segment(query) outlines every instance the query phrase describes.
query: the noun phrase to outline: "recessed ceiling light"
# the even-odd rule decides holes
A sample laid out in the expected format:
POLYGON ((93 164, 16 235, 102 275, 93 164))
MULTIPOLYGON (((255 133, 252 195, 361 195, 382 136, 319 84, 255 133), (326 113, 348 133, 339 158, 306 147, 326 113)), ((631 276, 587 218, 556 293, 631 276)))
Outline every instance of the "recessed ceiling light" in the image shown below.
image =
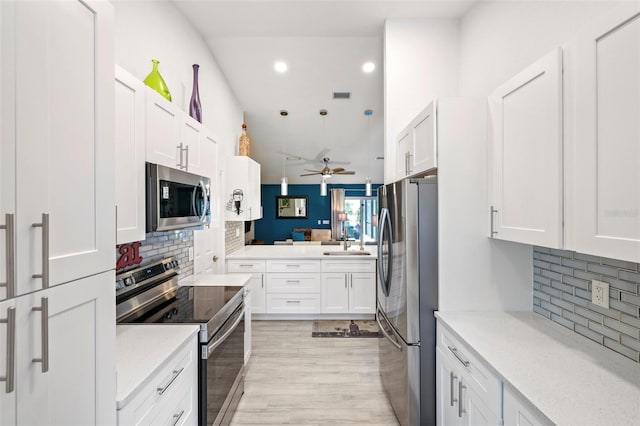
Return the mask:
POLYGON ((278 61, 274 63, 274 67, 275 71, 279 73, 283 73, 287 71, 287 65, 286 63, 281 61, 278 61))
POLYGON ((367 62, 363 64, 362 68, 363 72, 368 73, 372 72, 375 68, 375 64, 372 62, 367 62))

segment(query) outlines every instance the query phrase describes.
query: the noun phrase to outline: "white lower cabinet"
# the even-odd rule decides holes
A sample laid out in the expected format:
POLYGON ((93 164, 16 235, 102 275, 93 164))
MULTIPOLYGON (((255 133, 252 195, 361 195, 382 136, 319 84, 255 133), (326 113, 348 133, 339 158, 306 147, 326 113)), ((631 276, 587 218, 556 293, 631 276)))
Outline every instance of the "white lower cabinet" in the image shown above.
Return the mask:
POLYGON ((245 260, 231 259, 226 261, 226 273, 233 273, 252 274, 252 277, 246 285, 250 288, 251 302, 251 310, 253 314, 262 314, 266 312, 266 289, 264 273, 265 271, 265 260, 245 260))
POLYGON ((283 259, 271 260, 267 259, 265 279, 266 285, 266 314, 315 314, 321 312, 320 281, 320 261, 303 259, 283 259))
POLYGON ((322 274, 322 313, 356 313, 371 314, 375 313, 376 292, 376 277, 375 273, 353 273, 345 272, 343 273, 333 272, 322 274))
POLYGON ((514 390, 491 372, 481 359, 474 355, 469 347, 464 344, 438 323, 437 332, 436 375, 437 425, 442 426, 458 425, 463 426, 501 425, 508 426, 538 426, 552 424, 546 417, 525 400, 514 390))
POLYGON ((358 314, 374 314, 376 302, 376 261, 348 260, 339 261, 329 260, 322 260, 322 313, 341 314, 345 313, 358 314))
POLYGON ((547 418, 540 414, 534 409, 511 389, 508 385, 505 385, 503 391, 503 426, 539 426, 553 424, 547 418))
POLYGON ((332 314, 362 314, 371 315, 375 313, 376 295, 376 259, 363 260, 341 259, 337 260, 317 259, 273 259, 255 260, 227 259, 227 273, 251 273, 252 277, 247 285, 251 290, 251 306, 252 314, 300 314, 309 315, 332 314))
POLYGON ((188 339, 174 355, 168 358, 156 373, 148 379, 146 385, 140 389, 126 405, 117 411, 118 425, 196 425, 198 420, 197 408, 198 404, 197 391, 198 375, 198 358, 196 341, 188 339))
POLYGON ((440 326, 437 331, 436 376, 437 404, 437 424, 441 426, 458 425, 470 426, 493 425, 498 425, 502 418, 502 384, 498 377, 491 373, 478 358, 471 355, 471 351, 440 326))
POLYGON ((113 309, 114 291, 114 272, 110 271, 63 285, 32 293, 0 304, 0 353, 0 376, 11 379, 13 386, 8 386, 6 381, 0 382, 0 424, 61 425, 115 424, 115 327, 115 313, 113 309), (7 362, 7 357, 13 358, 13 362, 7 362))

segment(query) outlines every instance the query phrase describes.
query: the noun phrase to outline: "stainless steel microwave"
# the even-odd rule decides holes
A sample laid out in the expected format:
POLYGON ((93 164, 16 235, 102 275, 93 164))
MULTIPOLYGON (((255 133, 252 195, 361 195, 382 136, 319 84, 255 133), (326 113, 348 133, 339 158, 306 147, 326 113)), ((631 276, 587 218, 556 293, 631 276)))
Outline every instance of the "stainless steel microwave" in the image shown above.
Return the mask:
POLYGON ((211 183, 209 178, 156 164, 146 163, 146 232, 171 230, 201 225, 210 223, 211 189, 211 183))

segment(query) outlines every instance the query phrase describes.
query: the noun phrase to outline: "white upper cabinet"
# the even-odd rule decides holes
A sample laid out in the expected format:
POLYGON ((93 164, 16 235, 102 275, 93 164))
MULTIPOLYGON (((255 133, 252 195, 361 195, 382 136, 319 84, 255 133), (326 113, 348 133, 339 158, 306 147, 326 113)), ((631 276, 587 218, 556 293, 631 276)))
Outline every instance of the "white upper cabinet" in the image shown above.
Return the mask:
POLYGON ((436 102, 432 102, 422 111, 418 114, 411 124, 411 130, 413 134, 413 149, 412 168, 416 173, 425 172, 436 167, 437 163, 436 125, 436 102))
POLYGON ((399 133, 396 139, 396 167, 397 179, 423 174, 437 166, 436 114, 437 108, 437 102, 433 101, 424 109, 410 122, 408 126, 399 133))
POLYGON ((260 179, 260 164, 248 157, 244 156, 233 156, 226 159, 225 187, 226 189, 222 196, 222 201, 225 205, 226 211, 226 220, 231 221, 247 221, 256 220, 262 218, 261 194, 260 179), (234 203, 239 200, 239 204, 234 203))
POLYGON ((206 167, 204 163, 205 159, 202 151, 206 136, 206 131, 202 125, 180 109, 174 104, 164 98, 152 89, 146 87, 146 161, 190 172, 196 174, 205 175, 206 167))
POLYGON ((489 97, 491 128, 491 225, 491 233, 494 238, 554 248, 562 248, 562 184, 562 50, 558 48, 528 67, 496 90, 489 97))
POLYGON ((186 148, 184 144, 181 148, 178 141, 181 129, 181 125, 179 115, 183 113, 178 109, 176 105, 168 101, 152 89, 146 86, 146 139, 148 142, 146 145, 146 161, 156 164, 160 164, 169 167, 184 169, 186 148))
POLYGON ((621 6, 589 27, 577 40, 567 46, 570 67, 568 75, 570 83, 568 99, 572 100, 566 107, 567 133, 567 155, 566 228, 567 248, 585 253, 640 263, 640 125, 640 5, 635 1, 621 6))
POLYGON ((115 92, 115 166, 116 203, 117 209, 117 244, 121 244, 134 241, 145 240, 145 85, 139 80, 121 68, 116 65, 115 92))
MULTIPOLYGON (((14 294, 18 295, 67 282, 113 268, 115 237, 113 121, 114 115, 112 9, 108 2, 86 1, 61 2, 2 2, 2 49, 0 61, 2 68, 2 94, 1 185, 0 224, 5 225, 6 214, 14 214, 14 232, 0 231, 3 249, 3 282, 8 269, 12 270, 16 285, 14 294), (8 234, 15 235, 12 262, 5 251, 8 234)), ((7 287, 0 287, 0 298, 6 297, 7 287)))
POLYGON ((186 167, 185 170, 191 173, 205 175, 205 168, 203 165, 203 157, 202 152, 204 144, 205 130, 201 124, 185 113, 180 115, 181 121, 181 128, 180 137, 178 145, 181 143, 186 147, 185 156, 183 163, 186 167))
POLYGON ((400 132, 396 138, 396 166, 397 178, 400 179, 410 175, 411 169, 410 161, 413 154, 413 136, 409 125, 400 132))

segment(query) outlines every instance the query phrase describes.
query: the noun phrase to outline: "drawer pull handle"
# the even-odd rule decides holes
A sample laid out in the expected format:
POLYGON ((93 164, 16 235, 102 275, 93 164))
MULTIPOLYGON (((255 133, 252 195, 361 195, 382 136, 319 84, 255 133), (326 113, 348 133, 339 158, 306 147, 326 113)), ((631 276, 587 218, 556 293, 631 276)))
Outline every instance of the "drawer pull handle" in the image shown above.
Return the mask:
POLYGON ((237 266, 245 268, 254 266, 250 264, 240 264, 237 266))
POLYGON ((286 267, 289 268, 293 267, 297 268, 301 266, 300 264, 287 264, 286 267))
POLYGON ((463 398, 463 391, 468 387, 463 384, 462 380, 461 379, 458 383, 458 397, 459 401, 458 410, 458 414, 459 418, 462 418, 462 415, 466 413, 466 410, 462 407, 464 407, 463 398))
POLYGON ((301 303, 301 301, 299 300, 287 300, 286 303, 301 303))
POLYGON ((16 292, 16 288, 15 273, 16 269, 15 260, 15 219, 14 214, 5 214, 5 225, 0 225, 0 230, 5 230, 6 232, 5 242, 6 246, 5 248, 6 264, 6 282, 0 283, 0 287, 6 287, 6 298, 10 299, 14 297, 16 292))
POLYGON ((458 379, 456 375, 455 376, 453 372, 450 372, 450 406, 453 407, 455 403, 459 401, 455 398, 454 386, 455 388, 454 382, 458 379))
POLYGON ((284 282, 289 283, 300 283, 300 280, 287 280, 284 282))
POLYGON ((182 410, 180 413, 176 414, 173 415, 173 420, 174 420, 172 424, 173 426, 177 425, 177 424, 183 415, 185 411, 186 410, 182 410))
POLYGON ((42 274, 33 274, 32 278, 42 279, 42 288, 45 289, 49 287, 49 258, 50 236, 50 222, 48 213, 42 213, 42 221, 39 223, 33 223, 32 226, 34 228, 42 227, 42 274))
POLYGON ((470 363, 469 361, 464 359, 458 352, 457 348, 452 348, 451 346, 447 346, 448 348, 457 359, 462 363, 464 367, 469 367, 470 363))
POLYGON ((0 377, 0 381, 6 381, 6 386, 5 391, 7 394, 13 392, 15 388, 14 386, 15 380, 15 307, 9 307, 7 310, 7 319, 0 319, 0 324, 7 324, 7 331, 6 335, 7 343, 6 366, 6 376, 0 377))
POLYGON ((41 338, 42 358, 33 358, 32 363, 41 363, 42 365, 41 371, 44 373, 48 372, 49 368, 49 310, 48 297, 41 297, 41 307, 33 307, 31 311, 37 312, 37 311, 41 312, 41 338))
POLYGON ((183 367, 179 369, 181 370, 175 370, 173 371, 173 375, 172 377, 166 385, 162 387, 158 387, 157 390, 158 394, 161 395, 168 389, 177 378, 183 371, 185 367, 183 367))

